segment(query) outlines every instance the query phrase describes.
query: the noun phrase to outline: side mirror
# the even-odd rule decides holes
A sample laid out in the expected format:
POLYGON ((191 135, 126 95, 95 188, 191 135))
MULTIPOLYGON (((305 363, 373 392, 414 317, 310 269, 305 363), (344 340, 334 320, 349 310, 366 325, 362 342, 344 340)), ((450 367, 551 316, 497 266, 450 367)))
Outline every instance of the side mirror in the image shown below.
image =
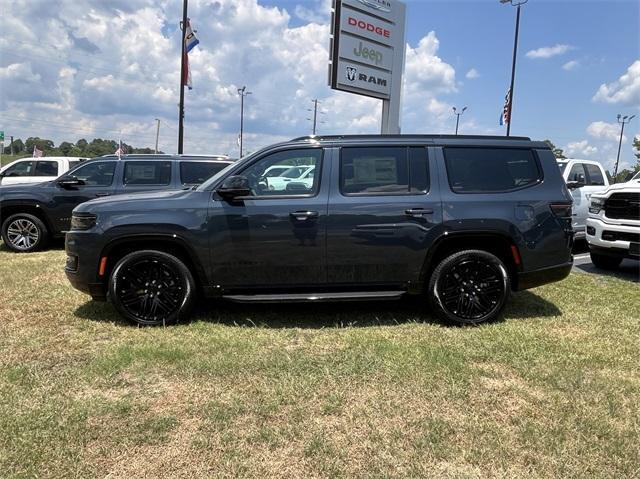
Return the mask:
POLYGON ((81 186, 85 184, 84 180, 78 179, 77 177, 70 175, 64 175, 59 178, 56 182, 59 186, 66 189, 70 189, 76 187, 81 186))
POLYGON ((581 181, 567 181, 567 186, 570 190, 579 188, 585 186, 585 183, 581 181))
POLYGON ((239 197, 247 196, 251 196, 251 190, 248 179, 243 176, 235 175, 227 178, 216 191, 221 197, 227 200, 233 200, 239 197))

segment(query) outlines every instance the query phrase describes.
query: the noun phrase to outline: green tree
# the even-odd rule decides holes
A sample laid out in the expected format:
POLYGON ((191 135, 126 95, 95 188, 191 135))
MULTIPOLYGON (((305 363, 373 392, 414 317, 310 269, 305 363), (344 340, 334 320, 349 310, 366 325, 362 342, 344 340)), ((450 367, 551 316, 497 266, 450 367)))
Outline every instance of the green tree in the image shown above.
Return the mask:
POLYGON ((58 148, 63 156, 71 156, 70 154, 73 149, 75 145, 69 142, 66 141, 62 141, 58 147, 58 148))
POLYGON ((42 139, 38 137, 29 137, 25 142, 25 146, 26 152, 30 153, 33 152, 34 146, 46 154, 51 154, 54 149, 54 141, 46 139, 42 139))
POLYGON ((634 153, 637 159, 638 158, 640 161, 640 137, 634 137, 633 143, 633 147, 636 151, 634 153))
MULTIPOLYGON (((18 155, 23 153, 25 149, 25 145, 21 139, 14 139, 13 144, 13 153, 14 155, 18 155)), ((6 154, 11 154, 11 146, 10 144, 4 148, 3 153, 6 154)))
POLYGON ((552 151, 554 155, 557 159, 565 159, 566 157, 564 154, 562 149, 558 148, 548 139, 544 140, 546 144, 548 144, 552 151))

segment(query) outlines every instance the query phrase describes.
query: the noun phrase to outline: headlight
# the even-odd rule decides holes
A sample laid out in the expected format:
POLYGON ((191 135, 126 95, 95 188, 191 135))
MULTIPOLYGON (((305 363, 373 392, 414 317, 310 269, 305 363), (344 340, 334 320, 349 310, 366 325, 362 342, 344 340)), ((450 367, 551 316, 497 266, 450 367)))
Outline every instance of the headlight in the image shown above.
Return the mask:
POLYGON ((96 225, 97 220, 97 216, 94 214, 90 214, 86 213, 82 214, 77 214, 73 213, 71 221, 71 230, 73 231, 86 230, 90 229, 96 225))
POLYGON ((593 198, 592 196, 589 211, 589 212, 594 214, 598 214, 601 210, 604 205, 604 200, 599 198, 593 198))

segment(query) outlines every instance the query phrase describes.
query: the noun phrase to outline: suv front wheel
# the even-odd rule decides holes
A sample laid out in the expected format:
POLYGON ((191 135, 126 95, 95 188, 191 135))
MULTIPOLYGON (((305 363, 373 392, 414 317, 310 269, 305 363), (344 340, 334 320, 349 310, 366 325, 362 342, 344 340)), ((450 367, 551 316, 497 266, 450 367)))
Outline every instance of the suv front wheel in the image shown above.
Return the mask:
POLYGON ((480 250, 467 250, 454 253, 443 259, 435 269, 430 279, 428 288, 429 298, 432 308, 441 319, 461 324, 477 324, 495 319, 500 314, 508 299, 510 291, 510 281, 508 272, 503 262, 496 256, 488 252, 480 250))
POLYGON ((165 325, 172 324, 187 316, 195 301, 195 281, 188 267, 178 258, 165 252, 152 250, 144 250, 130 253, 118 261, 110 277, 109 288, 109 296, 118 312, 126 318, 141 325, 165 325))

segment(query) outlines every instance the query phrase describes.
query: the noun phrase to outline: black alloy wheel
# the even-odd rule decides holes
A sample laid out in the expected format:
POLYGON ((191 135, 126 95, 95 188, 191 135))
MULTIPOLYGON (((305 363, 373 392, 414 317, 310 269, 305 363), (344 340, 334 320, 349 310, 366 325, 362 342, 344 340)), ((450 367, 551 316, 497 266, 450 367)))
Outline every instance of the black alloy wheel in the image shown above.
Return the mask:
POLYGON ((506 303, 510 293, 510 281, 508 272, 502 261, 494 255, 485 251, 477 250, 468 250, 452 254, 441 261, 432 274, 429 284, 430 301, 433 308, 440 318, 460 324, 478 324, 493 320, 500 314, 506 303))
POLYGON ((195 301, 195 282, 193 276, 185 264, 178 258, 165 252, 150 250, 144 250, 131 253, 122 258, 116 265, 110 277, 109 288, 109 296, 119 313, 127 319, 142 325, 164 325, 173 324, 187 316, 195 301))
POLYGON ((24 213, 19 213, 11 216, 6 219, 2 226, 2 238, 8 248, 16 252, 33 252, 45 246, 48 235, 47 229, 43 222, 36 216, 24 213))

